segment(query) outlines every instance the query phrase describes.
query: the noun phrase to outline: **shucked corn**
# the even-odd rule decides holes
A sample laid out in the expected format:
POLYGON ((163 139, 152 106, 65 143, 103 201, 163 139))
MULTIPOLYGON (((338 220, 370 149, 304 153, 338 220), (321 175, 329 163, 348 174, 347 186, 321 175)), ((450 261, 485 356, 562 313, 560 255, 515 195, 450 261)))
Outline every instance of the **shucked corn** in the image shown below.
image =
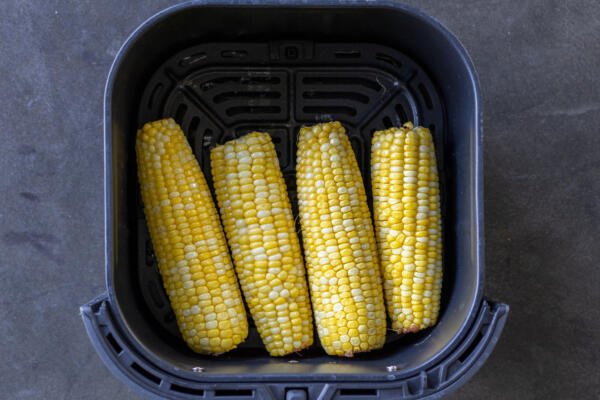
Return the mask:
POLYGON ((211 152, 212 171, 215 190, 225 230, 243 292, 258 331, 269 353, 275 357, 302 350, 312 344, 313 325, 303 260, 287 191, 274 146, 268 134, 255 132, 214 148, 211 152))
POLYGON ((196 352, 207 354, 219 354, 233 349, 247 337, 248 329, 245 311, 221 225, 204 176, 181 129, 172 118, 145 124, 137 134, 136 148, 139 178, 147 223, 163 281, 184 340, 196 352))
POLYGON ((352 147, 344 129, 338 121, 300 129, 298 144, 296 174, 299 208, 306 262, 314 314, 320 341, 326 352, 331 355, 351 356, 355 353, 368 351, 382 347, 385 340, 386 325, 384 304, 376 243, 361 174, 352 147))
MULTIPOLYGON (((393 329, 401 333, 415 332, 435 324, 439 314, 442 277, 442 240, 438 174, 432 137, 427 129, 407 123, 402 127, 376 132, 372 141, 371 164, 375 234, 372 226, 361 174, 345 130, 338 121, 302 128, 299 133, 296 174, 300 217, 311 298, 320 341, 328 354, 345 356, 382 347, 385 340, 385 300, 393 329)), ((206 354, 219 354, 234 348, 246 338, 248 330, 245 312, 217 212, 202 172, 180 127, 170 118, 146 124, 138 133, 136 145, 139 178, 145 213, 163 281, 184 340, 195 351, 206 354)), ((239 279, 257 328, 269 353, 278 357, 312 345, 312 321, 303 263, 288 196, 273 144, 268 134, 255 132, 212 149, 211 156, 215 190, 239 279)))
POLYGON ((407 123, 401 128, 393 128, 375 133, 372 140, 371 169, 376 233, 382 267, 386 302, 393 329, 399 332, 415 332, 435 324, 439 313, 442 276, 442 240, 438 175, 433 141, 429 130, 407 123))

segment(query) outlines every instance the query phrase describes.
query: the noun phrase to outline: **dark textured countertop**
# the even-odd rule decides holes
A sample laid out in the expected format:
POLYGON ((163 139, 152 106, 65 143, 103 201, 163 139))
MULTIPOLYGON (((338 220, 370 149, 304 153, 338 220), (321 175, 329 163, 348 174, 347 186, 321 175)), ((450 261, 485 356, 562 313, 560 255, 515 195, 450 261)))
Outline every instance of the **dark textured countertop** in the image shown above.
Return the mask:
MULTIPOLYGON (((600 167, 600 5, 599 1, 418 1, 408 1, 437 18, 457 34, 471 54, 480 76, 484 102, 485 162, 486 295, 511 304, 511 314, 499 344, 479 373, 451 399, 598 399, 600 395, 600 167)), ((115 54, 127 35, 144 20, 172 2, 155 0, 84 2, 11 0, 3 2, 0 20, 0 172, 0 377, 2 399, 115 399, 140 398, 106 370, 85 334, 77 307, 104 291, 102 176, 102 96, 106 75, 115 54)))

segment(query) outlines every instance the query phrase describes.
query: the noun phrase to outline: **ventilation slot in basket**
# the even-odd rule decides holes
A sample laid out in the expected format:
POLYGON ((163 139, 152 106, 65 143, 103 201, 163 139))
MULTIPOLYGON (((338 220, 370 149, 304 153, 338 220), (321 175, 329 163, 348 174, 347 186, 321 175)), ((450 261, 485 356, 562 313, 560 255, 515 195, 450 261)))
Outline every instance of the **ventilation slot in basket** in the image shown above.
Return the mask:
POLYGON ((354 92, 325 92, 309 91, 303 93, 303 99, 315 99, 338 100, 347 100, 356 101, 366 105, 369 101, 369 97, 363 94, 354 92))
POLYGON ((384 127, 387 129, 393 127, 393 124, 390 118, 386 116, 387 117, 384 117, 382 121, 383 121, 384 127))
POLYGON ((198 117, 193 117, 189 125, 188 131, 188 135, 195 133, 198 128, 200 120, 200 118, 198 117))
POLYGON ((377 395, 377 390, 375 389, 340 389, 339 392, 340 397, 376 397, 377 395))
POLYGON ((357 112, 354 108, 350 107, 342 106, 307 106, 302 108, 304 112, 310 114, 316 114, 324 119, 332 119, 332 116, 339 115, 352 116, 356 116, 357 112))
POLYGON ((459 360, 461 364, 465 362, 473 352, 479 344, 480 342, 483 338, 483 335, 480 331, 468 347, 461 355, 458 359, 459 360))
POLYGON ((358 85, 374 91, 379 91, 383 88, 378 82, 370 80, 365 78, 353 77, 306 77, 302 79, 302 83, 309 85, 358 85))
POLYGON ((407 113, 405 112, 404 108, 401 104, 397 104, 394 109, 399 118, 401 123, 404 123, 408 121, 407 113))
POLYGON ((201 91, 207 91, 213 88, 217 85, 228 84, 233 84, 237 85, 241 84, 246 85, 251 85, 268 84, 272 85, 279 84, 281 81, 279 77, 273 76, 223 76, 204 82, 200 86, 201 91))
POLYGON ((214 103, 217 104, 232 100, 237 100, 239 99, 244 101, 262 99, 279 99, 282 93, 270 91, 260 92, 253 92, 249 91, 247 92, 227 92, 216 95, 213 99, 214 103))
POLYGON ((224 389, 222 390, 215 390, 214 394, 216 398, 217 397, 248 397, 252 398, 253 396, 253 391, 251 390, 237 389, 239 390, 228 389, 224 389))
POLYGON ((278 106, 237 106, 235 107, 231 107, 226 110, 226 114, 231 117, 238 115, 245 114, 276 114, 281 112, 281 108, 278 106))
POLYGON ((187 394, 194 395, 202 397, 204 396, 204 391, 205 390, 186 387, 175 384, 171 384, 171 387, 170 385, 171 390, 175 392, 187 394))
POLYGON ((183 119, 187 111, 188 107, 186 104, 180 104, 177 108, 175 115, 175 121, 180 125, 182 125, 183 119))
POLYGON ((161 381, 161 379, 152 373, 142 367, 138 364, 134 362, 134 363, 131 364, 131 366, 134 370, 147 379, 153 382, 158 385, 161 381))
POLYGON ((122 348, 118 343, 114 337, 111 333, 106 334, 106 338, 108 342, 116 353, 119 354, 122 352, 122 348))
POLYGON ((471 343, 455 361, 448 365, 446 369, 446 373, 447 379, 451 379, 455 375, 461 371, 462 364, 466 362, 475 350, 480 343, 483 338, 484 337, 482 333, 486 330, 484 329, 478 333, 471 343))

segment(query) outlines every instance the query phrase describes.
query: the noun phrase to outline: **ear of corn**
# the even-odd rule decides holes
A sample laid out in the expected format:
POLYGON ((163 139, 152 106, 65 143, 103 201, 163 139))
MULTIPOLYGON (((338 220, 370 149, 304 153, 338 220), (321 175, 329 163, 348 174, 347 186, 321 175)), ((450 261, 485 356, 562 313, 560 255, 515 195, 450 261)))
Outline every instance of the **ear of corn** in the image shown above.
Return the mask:
POLYGON ((376 236, 380 254, 386 302, 393 329, 401 333, 414 332, 435 325, 439 314, 442 276, 442 240, 438 175, 433 141, 429 130, 407 123, 401 128, 393 128, 375 133, 372 140, 371 169, 376 236))
POLYGON ((371 219, 361 175, 352 147, 344 129, 338 121, 301 128, 299 135, 296 173, 299 208, 305 254, 314 313, 321 345, 329 355, 348 356, 382 347, 385 341, 386 321, 378 257, 371 219))
POLYGON ((258 331, 269 353, 274 356, 280 356, 301 350, 311 345, 313 330, 309 297, 301 251, 285 183, 274 146, 268 134, 254 132, 215 148, 211 152, 212 171, 216 195, 235 266, 246 301, 258 331))
POLYGON ((244 307, 220 222, 204 176, 180 127, 171 118, 145 124, 138 132, 136 146, 139 179, 145 214, 163 282, 184 340, 194 351, 205 354, 219 354, 233 349, 246 338, 248 331, 247 321, 244 307))

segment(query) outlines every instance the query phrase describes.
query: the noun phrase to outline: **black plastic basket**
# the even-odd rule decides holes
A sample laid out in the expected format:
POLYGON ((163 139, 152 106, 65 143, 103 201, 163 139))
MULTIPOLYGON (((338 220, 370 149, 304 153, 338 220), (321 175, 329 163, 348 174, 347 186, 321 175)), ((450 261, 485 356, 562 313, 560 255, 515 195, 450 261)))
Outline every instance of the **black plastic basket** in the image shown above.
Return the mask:
POLYGON ((477 76, 465 50, 450 32, 429 16, 395 2, 331 1, 229 2, 192 1, 166 9, 148 20, 132 34, 117 55, 109 75, 105 95, 105 224, 107 292, 81 307, 85 327, 100 357, 117 376, 149 396, 172 398, 271 399, 417 399, 442 396, 468 380, 485 361, 500 336, 509 307, 483 300, 483 233, 481 115, 477 76), (326 356, 318 344, 297 355, 272 359, 265 351, 252 325, 248 340, 237 349, 217 358, 195 354, 182 342, 157 270, 140 203, 134 150, 135 132, 142 123, 167 116, 174 117, 182 126, 210 183, 209 152, 213 146, 252 130, 266 130, 273 136, 292 200, 295 196, 294 165, 298 127, 323 120, 340 120, 347 129, 368 188, 370 140, 373 131, 411 121, 431 128, 437 148, 441 181, 444 224, 444 275, 441 319, 435 327, 416 334, 401 336, 390 334, 384 349, 347 359, 326 356))

